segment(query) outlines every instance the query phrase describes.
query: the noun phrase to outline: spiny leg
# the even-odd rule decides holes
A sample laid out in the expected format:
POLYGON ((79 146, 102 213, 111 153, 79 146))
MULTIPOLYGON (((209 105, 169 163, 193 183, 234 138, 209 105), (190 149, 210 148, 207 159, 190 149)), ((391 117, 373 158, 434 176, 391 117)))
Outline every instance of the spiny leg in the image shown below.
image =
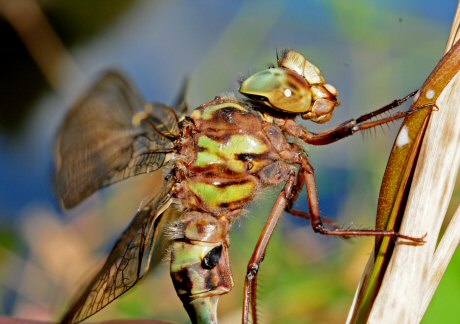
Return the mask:
POLYGON ((328 131, 316 134, 317 133, 312 133, 295 123, 287 123, 285 129, 289 134, 300 139, 305 142, 314 145, 326 145, 332 143, 361 131, 381 125, 383 125, 399 119, 404 118, 424 109, 433 109, 433 104, 425 105, 406 111, 396 113, 392 115, 371 121, 368 120, 388 111, 408 100, 413 94, 412 93, 403 98, 396 100, 389 104, 377 110, 354 119, 347 121, 328 131))
POLYGON ((252 281, 251 288, 251 306, 252 322, 253 324, 257 324, 257 286, 258 288, 257 281, 257 275, 255 275, 252 281))
MULTIPOLYGON (((298 175, 300 175, 301 174, 297 174, 297 179, 292 189, 292 190, 289 201, 287 203, 286 211, 290 213, 293 209, 293 205, 297 200, 302 191, 305 184, 304 183, 304 178, 298 175)), ((304 216, 298 215, 294 215, 297 216, 303 217, 304 216)), ((310 219, 308 216, 304 218, 310 219)))
POLYGON ((270 239, 277 224, 287 205, 289 200, 291 200, 291 196, 296 180, 296 176, 293 171, 289 176, 284 188, 280 193, 272 209, 248 264, 244 287, 244 298, 242 322, 246 324, 249 319, 249 307, 251 309, 253 324, 257 324, 256 308, 257 278, 257 274, 266 252, 268 245, 270 239))
MULTIPOLYGON (((308 220, 310 220, 312 219, 312 215, 310 213, 303 211, 295 209, 287 209, 286 211, 293 216, 299 217, 300 218, 304 218, 308 220)), ((323 223, 328 225, 332 227, 333 228, 340 228, 340 226, 334 221, 327 218, 323 216, 321 216, 321 219, 323 223)))
POLYGON ((361 236, 386 237, 393 237, 394 239, 401 238, 418 244, 425 243, 424 239, 426 234, 422 237, 414 237, 401 234, 395 231, 362 229, 351 229, 335 228, 329 229, 324 227, 320 215, 319 202, 315 177, 314 170, 306 158, 302 158, 302 167, 299 174, 304 177, 304 181, 306 185, 306 189, 308 197, 308 201, 310 210, 310 218, 312 227, 314 231, 324 235, 328 235, 344 237, 361 236))
POLYGON ((404 97, 400 99, 397 99, 381 108, 373 111, 369 113, 363 115, 357 118, 356 121, 358 124, 382 114, 401 105, 416 94, 418 90, 412 92, 404 97))

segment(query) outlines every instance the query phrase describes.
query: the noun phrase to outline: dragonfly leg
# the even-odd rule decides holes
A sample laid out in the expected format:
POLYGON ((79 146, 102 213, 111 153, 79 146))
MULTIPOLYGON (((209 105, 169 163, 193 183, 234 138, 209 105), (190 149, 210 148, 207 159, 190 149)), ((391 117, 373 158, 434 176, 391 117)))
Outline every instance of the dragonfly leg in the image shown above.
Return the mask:
MULTIPOLYGON (((286 211, 290 214, 292 210, 293 212, 293 205, 297 200, 303 189, 305 184, 304 181, 304 177, 299 174, 301 173, 299 173, 296 178, 297 178, 292 190, 290 197, 290 198, 287 203, 286 211)), ((292 214, 295 216, 304 217, 308 219, 311 217, 307 216, 299 215, 292 214)), ((310 214, 306 213, 304 213, 308 215, 310 214)))
POLYGON ((395 239, 400 238, 413 242, 417 244, 424 243, 424 241, 426 234, 422 237, 414 237, 401 234, 395 231, 364 229, 346 229, 338 227, 332 228, 331 229, 324 227, 323 222, 320 216, 319 202, 318 198, 316 182, 313 169, 307 160, 304 158, 302 165, 301 176, 303 176, 308 196, 308 200, 310 211, 310 219, 313 230, 318 233, 325 235, 338 236, 343 237, 362 236, 385 237, 391 237, 395 239))
MULTIPOLYGON (((287 204, 286 211, 293 216, 304 218, 310 221, 312 217, 310 213, 301 210, 293 209, 293 205, 297 200, 305 185, 304 178, 301 173, 298 173, 296 181, 289 199, 287 204)), ((340 226, 335 222, 323 216, 321 218, 324 223, 334 228, 340 228, 340 226)), ((307 157, 301 157, 299 163, 306 163, 302 161, 307 159, 307 164, 309 168, 313 171, 313 167, 308 163, 307 157)))
POLYGON ((398 99, 387 105, 370 113, 361 116, 356 119, 352 119, 347 121, 328 131, 316 134, 308 131, 301 126, 292 122, 286 123, 285 128, 286 132, 293 136, 298 138, 307 143, 314 145, 326 145, 337 141, 361 131, 381 125, 386 124, 399 119, 404 118, 417 112, 424 109, 434 109, 432 104, 425 105, 409 110, 395 113, 389 116, 371 121, 368 121, 372 118, 380 115, 402 104, 415 94, 414 92, 401 99, 398 99))
MULTIPOLYGON (((289 200, 285 211, 294 216, 307 219, 307 220, 311 220, 312 217, 310 213, 292 208, 294 203, 296 202, 305 184, 304 181, 304 177, 299 173, 297 180, 292 191, 291 198, 289 200)), ((335 222, 323 216, 321 218, 324 223, 334 228, 339 228, 340 226, 335 222)))
POLYGON ((273 232, 291 197, 296 180, 296 176, 295 172, 291 172, 285 185, 284 189, 280 193, 271 211, 267 221, 263 229, 253 253, 248 264, 244 287, 244 298, 242 322, 246 324, 249 322, 249 308, 251 308, 252 318, 252 323, 257 324, 256 308, 257 278, 257 274, 266 252, 268 244, 273 232))
POLYGON ((412 92, 404 97, 400 99, 397 99, 390 103, 380 108, 369 113, 363 115, 357 118, 356 120, 358 124, 368 120, 384 113, 401 105, 416 94, 418 90, 412 92))
MULTIPOLYGON (((286 211, 293 216, 294 216, 307 219, 311 221, 312 217, 312 216, 310 213, 303 211, 295 209, 287 209, 286 211)), ((323 216, 321 216, 321 219, 323 223, 328 225, 335 229, 339 229, 340 227, 336 222, 327 218, 323 216)))

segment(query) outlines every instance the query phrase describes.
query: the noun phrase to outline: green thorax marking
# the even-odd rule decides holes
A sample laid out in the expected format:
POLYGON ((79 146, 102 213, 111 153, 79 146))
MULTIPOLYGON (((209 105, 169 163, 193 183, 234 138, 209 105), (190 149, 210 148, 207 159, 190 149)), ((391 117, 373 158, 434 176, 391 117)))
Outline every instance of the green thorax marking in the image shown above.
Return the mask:
POLYGON ((207 150, 212 153, 219 153, 223 156, 227 158, 232 158, 238 154, 261 154, 267 152, 269 148, 268 149, 267 145, 254 136, 248 135, 232 135, 229 140, 223 143, 213 140, 205 135, 200 137, 198 141, 198 146, 207 150))
POLYGON ((209 120, 209 119, 213 118, 214 112, 224 108, 235 108, 242 111, 247 112, 248 112, 248 110, 238 103, 226 102, 226 103, 214 105, 211 105, 202 109, 197 109, 192 112, 191 117, 195 119, 209 120))
POLYGON ((268 145, 255 136, 249 135, 243 135, 237 134, 231 136, 223 142, 212 139, 205 135, 200 136, 198 140, 198 145, 201 150, 197 154, 197 158, 194 166, 204 168, 211 165, 225 165, 230 170, 237 173, 243 173, 246 169, 246 165, 245 161, 240 160, 239 157, 242 154, 263 154, 269 152, 270 149, 268 145))
POLYGON ((267 124, 253 111, 243 103, 219 97, 215 101, 195 109, 191 115, 195 125, 195 131, 193 135, 193 151, 194 161, 188 164, 190 173, 187 182, 187 188, 194 198, 190 197, 187 203, 194 207, 208 211, 223 208, 231 210, 239 209, 253 199, 259 185, 257 173, 276 160, 276 152, 269 139, 266 129, 267 124))
POLYGON ((189 184, 190 188, 194 193, 197 196, 206 203, 206 205, 212 208, 218 208, 225 204, 229 204, 250 198, 252 197, 256 189, 256 184, 253 182, 249 182, 237 184, 232 184, 227 186, 221 187, 216 185, 203 182, 193 182, 189 184))

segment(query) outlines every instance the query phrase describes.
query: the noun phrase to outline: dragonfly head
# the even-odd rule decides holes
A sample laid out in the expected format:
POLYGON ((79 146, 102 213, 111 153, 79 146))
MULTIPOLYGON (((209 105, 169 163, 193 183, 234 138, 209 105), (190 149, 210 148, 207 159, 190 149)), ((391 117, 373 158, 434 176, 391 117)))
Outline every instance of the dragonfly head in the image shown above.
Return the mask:
POLYGON ((228 252, 228 222, 224 220, 218 220, 210 215, 203 213, 191 212, 184 215, 172 231, 174 239, 171 248, 170 272, 176 291, 193 323, 217 323, 217 305, 220 295, 228 293, 233 288, 233 281, 228 252))
POLYGON ((337 100, 338 92, 332 85, 326 83, 324 78, 318 68, 307 60, 302 54, 294 51, 289 51, 284 54, 282 59, 278 61, 278 67, 268 69, 255 73, 242 82, 239 91, 252 100, 276 110, 291 114, 298 114, 304 119, 319 123, 323 123, 329 121, 332 117, 334 109, 340 104, 337 100))

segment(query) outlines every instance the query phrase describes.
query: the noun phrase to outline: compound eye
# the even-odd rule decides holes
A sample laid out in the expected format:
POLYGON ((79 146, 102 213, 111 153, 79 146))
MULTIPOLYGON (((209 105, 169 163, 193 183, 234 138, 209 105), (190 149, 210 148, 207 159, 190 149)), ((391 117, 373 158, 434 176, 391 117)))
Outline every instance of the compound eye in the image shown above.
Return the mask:
POLYGON ((306 81, 294 72, 283 68, 273 68, 256 73, 243 82, 240 88, 240 92, 250 98, 263 98, 264 103, 271 107, 285 112, 294 113, 304 113, 310 110, 312 98, 310 87, 306 81))
POLYGON ((210 270, 216 267, 222 255, 222 251, 223 249, 222 245, 220 245, 210 250, 205 256, 202 260, 201 265, 204 269, 210 270))
POLYGON ((282 84, 279 89, 275 89, 269 94, 267 94, 268 100, 273 107, 277 109, 285 112, 296 113, 303 113, 309 110, 311 103, 311 94, 309 91, 305 91, 296 84, 288 81, 287 84, 282 84))

